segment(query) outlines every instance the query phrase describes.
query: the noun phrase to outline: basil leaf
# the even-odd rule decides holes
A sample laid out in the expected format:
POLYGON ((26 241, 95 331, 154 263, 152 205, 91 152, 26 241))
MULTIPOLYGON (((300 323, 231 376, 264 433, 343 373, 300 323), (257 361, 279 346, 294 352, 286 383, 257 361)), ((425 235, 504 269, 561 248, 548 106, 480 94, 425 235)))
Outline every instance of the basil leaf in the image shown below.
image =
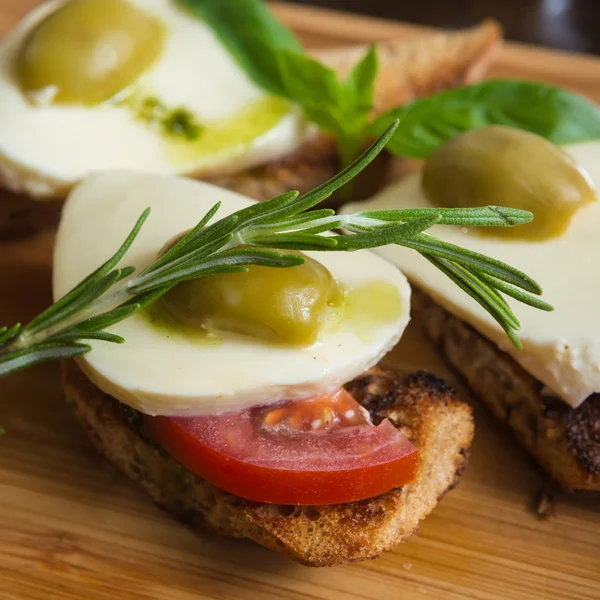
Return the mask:
POLYGON ((365 124, 373 108, 374 96, 374 84, 379 65, 377 54, 375 46, 371 46, 361 61, 354 66, 343 86, 345 92, 344 97, 346 104, 345 108, 347 112, 354 114, 355 118, 365 124))
POLYGON ((366 137, 367 122, 373 106, 374 81, 379 66, 375 49, 371 47, 364 57, 351 71, 346 81, 340 81, 335 71, 306 55, 292 32, 272 15, 263 0, 179 0, 180 5, 186 8, 194 15, 205 21, 238 64, 255 83, 266 91, 284 98, 301 106, 307 118, 324 131, 336 136, 343 163, 349 165, 357 155, 366 137))
POLYGON ((282 84, 287 97, 299 103, 309 119, 318 125, 322 130, 338 134, 342 123, 342 115, 341 110, 343 90, 335 72, 319 62, 304 55, 285 50, 278 53, 278 61, 282 84))
POLYGON ((179 4, 196 16, 205 21, 238 64, 258 86, 274 94, 289 97, 282 87, 277 58, 277 51, 288 50, 303 54, 303 48, 290 30, 273 16, 263 0, 178 0, 179 4))
POLYGON ((366 138, 366 130, 369 118, 373 108, 375 79, 379 68, 379 62, 375 46, 371 46, 361 61, 354 66, 343 85, 344 92, 343 96, 344 104, 344 131, 339 133, 338 146, 343 165, 350 164, 359 153, 362 145, 366 138))
POLYGON ((320 129, 337 137, 340 151, 344 164, 350 164, 357 154, 364 139, 369 116, 373 106, 373 98, 374 82, 378 67, 378 61, 375 48, 371 47, 360 62, 356 64, 345 81, 340 81, 335 71, 308 56, 285 50, 279 52, 278 59, 281 81, 287 97, 300 104, 309 120, 315 123, 320 129))
POLYGON ((551 85, 517 80, 494 80, 442 92, 434 96, 418 100, 382 115, 370 125, 369 134, 375 137, 396 119, 400 119, 400 125, 387 148, 394 154, 416 158, 426 158, 438 147, 461 132, 489 125, 498 124, 523 129, 537 134, 556 144, 564 144, 600 138, 600 107, 587 99, 551 85))

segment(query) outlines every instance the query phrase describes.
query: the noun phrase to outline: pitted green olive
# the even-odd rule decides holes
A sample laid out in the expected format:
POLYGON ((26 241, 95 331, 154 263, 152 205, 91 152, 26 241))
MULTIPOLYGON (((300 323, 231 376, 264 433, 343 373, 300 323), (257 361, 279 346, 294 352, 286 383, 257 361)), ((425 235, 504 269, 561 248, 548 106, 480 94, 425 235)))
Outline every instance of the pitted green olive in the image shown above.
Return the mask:
POLYGON ((595 191, 589 177, 566 153, 543 138, 531 133, 502 126, 490 126, 461 134, 434 152, 427 160, 422 171, 422 189, 428 200, 435 205, 445 207, 475 207, 489 205, 507 206, 531 211, 534 215, 533 223, 511 228, 481 228, 480 233, 529 239, 547 239, 561 235, 567 228, 573 215, 579 208, 595 199, 595 191))
POLYGON ((322 264, 306 256, 306 263, 288 268, 275 268, 250 265, 247 272, 225 274, 180 283, 159 300, 164 310, 178 322, 186 326, 237 333, 265 340, 294 345, 310 345, 316 341, 325 315, 331 305, 340 302, 343 295, 331 274, 322 264))
POLYGON ((164 41, 164 29, 160 23, 125 0, 72 0, 45 18, 27 37, 16 58, 16 76, 24 92, 28 94, 45 93, 49 89, 49 96, 54 103, 75 104, 94 104, 110 98, 136 80, 159 57, 164 41))

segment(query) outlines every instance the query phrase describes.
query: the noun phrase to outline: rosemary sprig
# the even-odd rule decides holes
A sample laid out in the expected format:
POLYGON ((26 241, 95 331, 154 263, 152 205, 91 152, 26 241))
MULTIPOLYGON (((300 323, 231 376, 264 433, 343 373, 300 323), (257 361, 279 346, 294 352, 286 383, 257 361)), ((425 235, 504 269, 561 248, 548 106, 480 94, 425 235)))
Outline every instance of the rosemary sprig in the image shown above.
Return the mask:
POLYGON ((122 344, 125 340, 107 330, 110 326, 129 317, 182 281, 224 273, 244 271, 250 264, 284 268, 301 264, 305 260, 300 256, 279 253, 276 249, 294 249, 306 251, 349 251, 399 243, 423 255, 477 301, 499 322, 516 346, 519 323, 502 294, 544 310, 551 310, 550 306, 533 296, 542 294, 539 285, 522 272, 497 260, 451 245, 423 232, 433 225, 511 226, 532 221, 532 213, 509 208, 489 207, 470 209, 424 209, 388 211, 368 211, 341 216, 328 209, 310 210, 352 179, 374 159, 394 134, 397 121, 358 159, 331 180, 302 196, 295 192, 290 192, 263 203, 258 203, 211 223, 219 208, 219 203, 180 241, 144 270, 136 275, 134 267, 117 267, 135 240, 149 214, 149 208, 143 213, 122 245, 112 257, 62 298, 22 328, 20 324, 0 329, 0 377, 39 363, 82 355, 93 349, 88 343, 91 339, 122 344), (347 234, 322 235, 343 228, 347 234))

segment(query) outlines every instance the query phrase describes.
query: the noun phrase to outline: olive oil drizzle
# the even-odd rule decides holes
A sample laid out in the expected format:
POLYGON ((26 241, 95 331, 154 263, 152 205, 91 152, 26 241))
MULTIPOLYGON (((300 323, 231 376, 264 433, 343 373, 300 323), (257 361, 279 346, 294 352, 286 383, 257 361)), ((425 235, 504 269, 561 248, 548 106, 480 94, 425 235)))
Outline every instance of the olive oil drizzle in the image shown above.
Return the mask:
POLYGON ((343 304, 336 318, 329 323, 325 324, 324 332, 349 331, 358 336, 362 341, 367 342, 372 340, 376 329, 387 323, 391 323, 399 319, 405 308, 397 288, 393 284, 380 280, 373 280, 351 289, 346 292, 343 304))
POLYGON ((237 113, 227 118, 211 121, 203 121, 185 106, 169 107, 149 90, 140 87, 119 95, 112 100, 115 105, 132 111, 135 118, 162 137, 165 143, 166 150, 172 162, 179 164, 193 163, 197 159, 247 147, 255 140, 273 128, 294 109, 290 103, 277 98, 268 96, 253 102, 237 113))
POLYGON ((227 118, 203 123, 198 136, 193 138, 172 135, 165 138, 167 151, 172 162, 179 165, 192 164, 197 160, 207 157, 229 152, 236 152, 249 146, 258 138, 272 129, 293 110, 292 104, 275 97, 267 96, 253 102, 237 113, 227 118))
POLYGON ((135 92, 124 99, 115 104, 125 106, 133 111, 136 119, 165 136, 184 139, 189 142, 196 141, 201 137, 204 127, 192 112, 183 107, 169 108, 156 97, 135 92))

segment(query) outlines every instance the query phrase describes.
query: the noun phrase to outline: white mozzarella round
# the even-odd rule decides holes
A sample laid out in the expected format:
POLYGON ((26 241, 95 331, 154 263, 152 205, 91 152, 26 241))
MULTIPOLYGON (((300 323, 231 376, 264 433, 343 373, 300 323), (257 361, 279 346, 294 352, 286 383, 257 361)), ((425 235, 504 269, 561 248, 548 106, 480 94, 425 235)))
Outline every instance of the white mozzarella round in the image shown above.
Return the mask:
MULTIPOLYGON (((227 336, 217 345, 202 343, 184 334, 166 332, 151 325, 145 316, 137 314, 109 329, 127 340, 121 345, 93 342, 93 351, 80 359, 81 366, 93 382, 104 391, 145 413, 169 415, 194 415, 227 411, 287 399, 299 399, 339 387, 372 366, 396 344, 409 320, 410 288, 404 276, 391 264, 368 251, 307 253, 327 267, 337 281, 350 291, 374 282, 390 285, 397 290, 401 309, 387 320, 378 318, 360 325, 344 320, 321 335, 320 341, 309 347, 301 348, 266 343, 248 338, 227 336)), ((151 207, 151 215, 122 264, 135 266, 138 272, 153 261, 162 247, 175 236, 195 225, 218 200, 223 203, 217 219, 249 205, 252 201, 240 195, 200 182, 163 176, 113 172, 91 176, 77 186, 67 200, 58 233, 54 261, 54 294, 57 300, 116 251, 145 207, 151 207)))
MULTIPOLYGON (((26 37, 38 23, 63 4, 65 0, 54 0, 36 8, 5 38, 0 47, 0 169, 6 182, 18 191, 24 190, 40 198, 59 194, 90 173, 104 170, 121 169, 167 174, 197 174, 234 171, 264 163, 289 153, 298 147, 306 133, 306 124, 296 108, 282 104, 249 139, 239 136, 213 150, 202 148, 203 139, 187 144, 182 140, 176 141, 137 119, 130 106, 110 101, 92 106, 34 104, 22 92, 14 77, 14 59, 26 37)), ((174 0, 127 0, 152 15, 166 28, 165 46, 156 63, 131 88, 132 93, 138 92, 158 100, 169 109, 185 108, 208 128, 235 120, 242 122, 256 122, 256 115, 243 118, 247 111, 260 108, 270 98, 248 78, 207 25, 179 8, 174 0)))
MULTIPOLYGON (((430 232, 446 241, 501 260, 518 268, 534 278, 544 289, 543 299, 553 305, 554 312, 545 312, 517 302, 510 298, 506 298, 522 324, 517 334, 524 346, 520 352, 510 343, 504 331, 491 316, 442 273, 416 252, 397 246, 380 247, 376 252, 402 269, 408 277, 443 306, 493 341, 545 385, 548 393, 561 399, 572 407, 576 407, 592 394, 600 391, 600 330, 597 317, 600 288, 600 272, 598 268, 600 217, 600 203, 596 201, 578 209, 564 234, 556 238, 540 241, 500 238, 478 235, 476 231, 458 227, 434 226, 430 232)), ((433 207, 421 191, 420 176, 418 172, 389 187, 368 202, 345 207, 343 212, 380 209, 433 207)), ((600 190, 600 142, 586 142, 563 147, 588 172, 596 187, 600 190)))

